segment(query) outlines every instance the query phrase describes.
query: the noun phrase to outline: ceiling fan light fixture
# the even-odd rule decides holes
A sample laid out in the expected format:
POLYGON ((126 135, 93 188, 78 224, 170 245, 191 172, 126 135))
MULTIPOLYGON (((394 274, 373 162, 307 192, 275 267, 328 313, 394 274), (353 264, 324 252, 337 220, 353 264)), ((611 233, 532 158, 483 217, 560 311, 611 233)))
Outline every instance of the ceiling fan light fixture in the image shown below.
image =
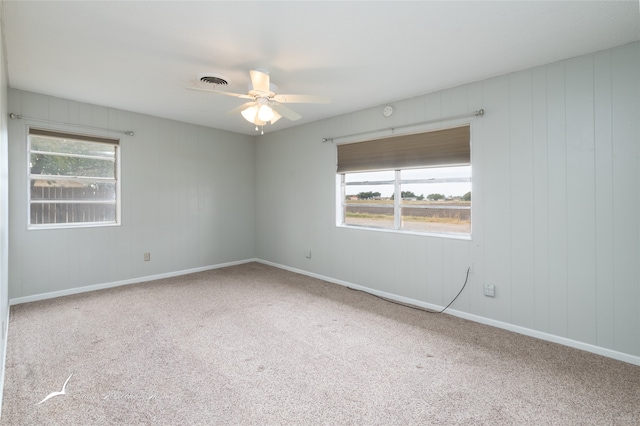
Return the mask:
POLYGON ((264 122, 268 122, 272 120, 274 116, 274 112, 270 106, 265 104, 266 105, 260 105, 257 115, 260 120, 264 122))
POLYGON ((274 110, 273 113, 273 117, 270 121, 272 125, 276 122, 281 118, 282 118, 282 115, 281 115, 274 110))
POLYGON ((256 124, 255 121, 257 116, 258 110, 258 105, 253 105, 241 111, 241 114, 248 122, 256 124))

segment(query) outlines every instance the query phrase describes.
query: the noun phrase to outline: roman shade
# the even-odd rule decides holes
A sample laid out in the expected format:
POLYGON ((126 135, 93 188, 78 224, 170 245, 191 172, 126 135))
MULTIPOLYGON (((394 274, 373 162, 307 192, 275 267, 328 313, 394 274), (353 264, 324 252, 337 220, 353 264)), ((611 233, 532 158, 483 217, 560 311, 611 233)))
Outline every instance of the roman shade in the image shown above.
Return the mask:
POLYGON ((120 140, 116 139, 94 136, 84 135, 55 131, 45 130, 33 128, 29 128, 29 135, 38 136, 54 137, 55 138, 64 139, 79 140, 87 142, 93 142, 113 144, 118 145, 120 140))
POLYGON ((361 142, 338 145, 337 150, 338 162, 337 173, 378 170, 394 170, 412 168, 451 165, 470 165, 470 125, 464 126, 414 134, 395 136, 361 142))

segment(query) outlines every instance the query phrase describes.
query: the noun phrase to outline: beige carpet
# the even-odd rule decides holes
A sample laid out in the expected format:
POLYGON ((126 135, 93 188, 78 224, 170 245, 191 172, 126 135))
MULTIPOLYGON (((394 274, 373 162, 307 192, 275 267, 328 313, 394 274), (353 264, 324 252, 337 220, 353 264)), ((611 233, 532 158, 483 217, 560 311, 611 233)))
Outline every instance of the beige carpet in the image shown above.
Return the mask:
POLYGON ((2 419, 3 425, 270 425, 274 424, 449 425, 523 425, 527 424, 572 425, 640 425, 640 367, 467 321, 444 314, 435 315, 393 304, 357 291, 260 264, 252 263, 197 274, 14 306, 11 311, 2 419), (60 392, 67 378, 66 393, 37 404, 52 392, 60 392))

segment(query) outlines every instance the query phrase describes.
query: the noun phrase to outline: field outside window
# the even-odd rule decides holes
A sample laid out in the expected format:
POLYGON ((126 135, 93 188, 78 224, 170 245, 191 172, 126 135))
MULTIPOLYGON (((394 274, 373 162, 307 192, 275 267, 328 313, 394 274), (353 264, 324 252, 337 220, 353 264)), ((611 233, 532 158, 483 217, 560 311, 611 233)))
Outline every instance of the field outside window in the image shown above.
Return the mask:
POLYGON ((469 235, 471 231, 471 166, 452 166, 390 171, 347 173, 341 175, 341 192, 345 196, 342 204, 342 224, 346 225, 373 228, 393 229, 426 233, 440 233, 469 235))

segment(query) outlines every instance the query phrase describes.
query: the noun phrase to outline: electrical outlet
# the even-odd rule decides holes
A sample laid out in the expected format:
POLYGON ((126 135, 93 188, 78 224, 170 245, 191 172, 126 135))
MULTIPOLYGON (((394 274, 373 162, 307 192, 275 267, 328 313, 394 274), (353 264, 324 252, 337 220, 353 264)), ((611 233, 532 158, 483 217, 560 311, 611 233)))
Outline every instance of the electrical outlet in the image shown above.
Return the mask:
POLYGON ((311 254, 311 250, 305 250, 305 257, 310 259, 312 257, 311 254))
POLYGON ((495 285, 489 284, 484 284, 484 295, 490 297, 495 297, 495 285))
POLYGON ((150 261, 150 253, 144 253, 144 261, 150 261))

